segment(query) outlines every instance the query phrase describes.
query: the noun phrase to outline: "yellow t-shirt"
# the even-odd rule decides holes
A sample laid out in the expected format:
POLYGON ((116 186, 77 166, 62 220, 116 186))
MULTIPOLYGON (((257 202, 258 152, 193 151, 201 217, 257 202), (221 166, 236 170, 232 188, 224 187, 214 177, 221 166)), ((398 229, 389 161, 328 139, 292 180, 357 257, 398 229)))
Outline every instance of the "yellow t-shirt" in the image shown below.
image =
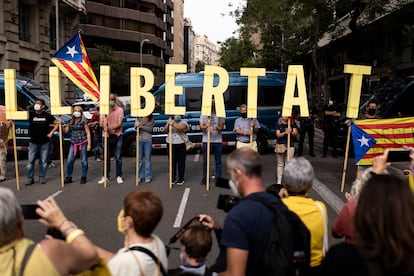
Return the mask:
MULTIPOLYGON (((20 270, 22 261, 27 248, 33 241, 26 239, 22 239, 11 244, 4 246, 0 248, 0 275, 15 275, 19 275, 20 270), (13 272, 14 269, 15 274, 13 272)), ((42 250, 37 244, 27 262, 23 276, 27 276, 29 275, 33 276, 42 275, 55 276, 59 276, 60 274, 56 269, 47 256, 42 250)))
MULTIPOLYGON (((322 214, 320 210, 313 199, 299 196, 291 196, 282 199, 288 208, 299 216, 302 221, 306 226, 310 232, 311 236, 311 267, 317 266, 321 264, 323 257, 322 246, 323 248, 324 227, 322 214)), ((321 201, 320 204, 324 209, 327 215, 326 207, 321 201)))

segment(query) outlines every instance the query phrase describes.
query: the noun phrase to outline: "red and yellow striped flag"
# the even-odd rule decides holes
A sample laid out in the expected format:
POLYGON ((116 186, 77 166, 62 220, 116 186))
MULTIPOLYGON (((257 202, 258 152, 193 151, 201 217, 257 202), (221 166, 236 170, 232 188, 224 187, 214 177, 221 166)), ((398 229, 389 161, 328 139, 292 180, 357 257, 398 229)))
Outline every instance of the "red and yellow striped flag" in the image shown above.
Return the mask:
POLYGON ((99 86, 88 57, 82 40, 79 33, 77 33, 61 48, 52 56, 51 60, 71 81, 85 93, 94 101, 98 100, 100 95, 99 86))
POLYGON ((405 146, 414 147, 414 117, 407 117, 403 118, 383 119, 373 119, 357 120, 353 122, 376 140, 376 144, 371 147, 356 165, 372 165, 372 160, 375 156, 382 155, 385 148, 401 149, 405 146))

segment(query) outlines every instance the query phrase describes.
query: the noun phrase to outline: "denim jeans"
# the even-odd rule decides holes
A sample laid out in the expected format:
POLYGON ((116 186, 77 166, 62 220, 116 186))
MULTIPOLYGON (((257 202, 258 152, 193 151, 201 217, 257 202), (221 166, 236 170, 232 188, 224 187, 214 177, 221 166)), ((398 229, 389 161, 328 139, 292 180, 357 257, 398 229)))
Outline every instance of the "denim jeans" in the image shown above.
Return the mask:
POLYGON ((44 144, 38 144, 30 143, 29 146, 28 159, 27 166, 28 178, 33 180, 34 176, 34 165, 36 156, 39 151, 40 155, 40 164, 39 177, 45 177, 47 169, 47 160, 49 151, 49 147, 50 143, 48 142, 44 144))
MULTIPOLYGON (((211 143, 210 146, 210 151, 214 154, 215 160, 215 175, 216 179, 222 176, 222 165, 221 161, 222 157, 222 143, 211 143)), ((203 142, 202 146, 203 162, 203 167, 202 182, 204 183, 206 182, 207 166, 207 153, 206 155, 207 147, 207 143, 203 142)))
POLYGON ((114 156, 116 161, 116 176, 122 176, 122 161, 121 157, 123 141, 123 137, 124 136, 120 135, 115 146, 111 145, 108 142, 107 147, 108 147, 107 154, 107 176, 109 179, 110 175, 110 169, 111 171, 110 162, 110 156, 114 156))
POLYGON ((147 180, 151 180, 152 178, 152 170, 151 157, 152 145, 152 141, 140 141, 139 144, 139 179, 144 179, 144 173, 145 175, 145 179, 147 180))
MULTIPOLYGON (((86 178, 88 171, 88 164, 87 147, 88 143, 85 143, 81 145, 81 149, 79 150, 80 154, 80 158, 82 167, 82 172, 81 176, 86 178)), ((71 142, 67 159, 67 163, 65 176, 68 177, 72 177, 73 171, 73 165, 76 157, 74 154, 74 146, 71 142)))

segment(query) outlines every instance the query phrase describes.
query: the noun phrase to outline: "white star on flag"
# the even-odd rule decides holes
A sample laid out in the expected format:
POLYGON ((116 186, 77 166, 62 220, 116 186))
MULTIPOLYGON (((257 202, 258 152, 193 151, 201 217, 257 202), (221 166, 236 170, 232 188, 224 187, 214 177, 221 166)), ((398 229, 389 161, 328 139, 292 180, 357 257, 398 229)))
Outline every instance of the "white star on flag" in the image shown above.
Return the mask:
POLYGON ((370 140, 371 139, 366 138, 363 134, 360 139, 356 139, 360 142, 360 147, 362 147, 366 145, 368 147, 370 147, 368 143, 370 140))
POLYGON ((76 45, 72 45, 74 46, 72 47, 67 46, 68 52, 67 50, 66 54, 70 54, 73 59, 74 55, 78 53, 79 52, 75 50, 77 49, 75 49, 76 45))

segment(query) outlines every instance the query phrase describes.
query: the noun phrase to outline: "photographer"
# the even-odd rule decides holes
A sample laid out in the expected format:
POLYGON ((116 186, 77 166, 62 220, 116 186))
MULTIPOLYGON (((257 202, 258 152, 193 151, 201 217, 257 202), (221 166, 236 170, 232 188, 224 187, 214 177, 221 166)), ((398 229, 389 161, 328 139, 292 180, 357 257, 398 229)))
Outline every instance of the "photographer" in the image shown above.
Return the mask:
POLYGON ((45 239, 36 244, 32 241, 24 237, 23 228, 24 219, 22 209, 12 191, 6 188, 0 187, 0 268, 0 275, 66 275, 79 273, 89 268, 97 261, 98 257, 95 247, 85 235, 83 231, 79 229, 72 222, 68 221, 57 204, 52 198, 37 202, 38 206, 36 213, 41 217, 39 221, 46 226, 58 229, 66 238, 66 242, 58 239, 45 239))
MULTIPOLYGON (((262 275, 261 268, 262 254, 267 242, 265 238, 269 235, 272 224, 273 212, 260 202, 253 200, 247 200, 250 198, 259 197, 277 207, 281 205, 280 200, 264 190, 261 177, 262 169, 262 162, 259 154, 250 148, 245 147, 236 150, 227 156, 227 172, 230 177, 229 185, 233 192, 243 198, 239 203, 230 210, 227 216, 223 227, 220 245, 225 248, 227 266, 225 270, 221 275, 262 275)), ((219 229, 219 226, 210 217, 200 216, 202 224, 213 229, 219 229)))

